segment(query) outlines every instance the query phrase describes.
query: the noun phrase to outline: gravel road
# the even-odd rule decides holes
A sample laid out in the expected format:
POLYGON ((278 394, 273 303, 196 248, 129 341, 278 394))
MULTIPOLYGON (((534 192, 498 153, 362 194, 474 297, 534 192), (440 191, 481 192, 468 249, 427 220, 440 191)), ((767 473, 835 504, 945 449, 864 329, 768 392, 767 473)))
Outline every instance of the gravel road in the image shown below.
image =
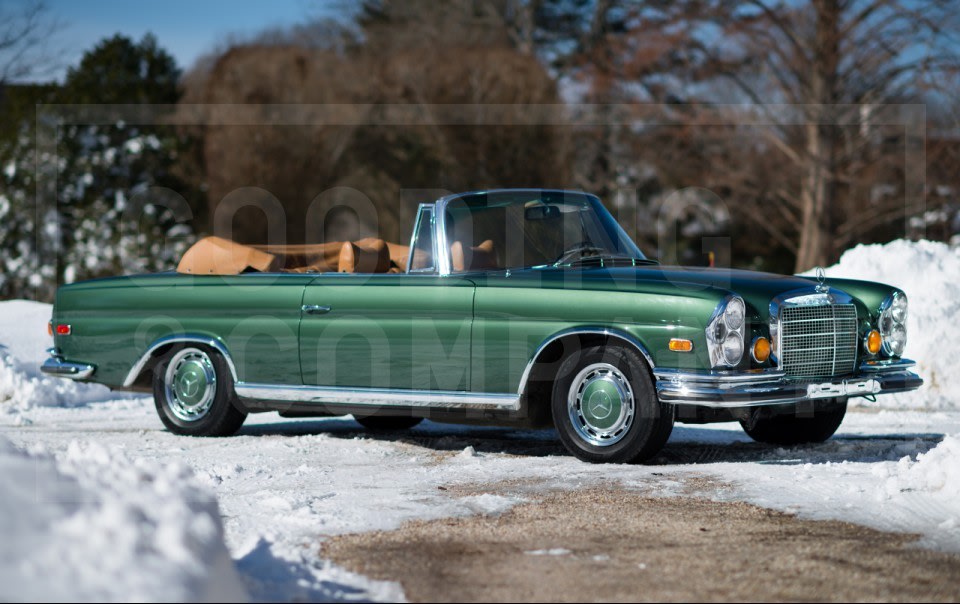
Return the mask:
POLYGON ((772 601, 957 601, 960 597, 960 557, 914 547, 912 536, 882 532, 845 522, 801 520, 791 515, 742 503, 722 503, 696 497, 651 498, 619 487, 543 493, 501 515, 409 522, 398 530, 344 535, 325 541, 321 555, 349 569, 377 579, 400 581, 409 601, 716 601, 739 600, 772 601))

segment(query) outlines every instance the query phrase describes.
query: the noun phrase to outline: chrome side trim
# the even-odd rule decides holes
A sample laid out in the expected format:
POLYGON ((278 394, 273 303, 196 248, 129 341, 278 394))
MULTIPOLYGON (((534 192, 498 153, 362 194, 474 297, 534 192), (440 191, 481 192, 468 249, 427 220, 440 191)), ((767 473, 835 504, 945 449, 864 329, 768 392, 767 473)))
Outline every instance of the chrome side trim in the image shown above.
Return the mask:
POLYGON ((234 382, 238 382, 238 375, 232 358, 224 344, 214 337, 201 334, 191 334, 187 333, 162 337, 153 342, 129 371, 122 386, 127 387, 132 386, 156 350, 165 345, 176 343, 194 343, 206 345, 215 349, 224 357, 231 372, 234 382))
POLYGON ((81 380, 90 377, 95 371, 95 367, 89 364, 68 362, 63 360, 60 356, 51 356, 42 364, 40 368, 43 373, 48 375, 76 380, 81 380))
POLYGON ((613 328, 605 327, 576 327, 566 329, 556 333, 542 342, 528 361, 520 380, 517 393, 522 396, 525 390, 532 369, 540 355, 551 343, 561 338, 572 335, 579 334, 602 335, 621 339, 632 345, 645 359, 651 369, 655 371, 655 365, 652 357, 644 345, 634 337, 627 333, 613 328))
POLYGON ((520 396, 515 394, 483 393, 475 393, 462 391, 443 391, 313 386, 299 385, 283 385, 248 383, 235 384, 235 393, 243 399, 308 403, 395 407, 423 407, 457 409, 490 409, 508 411, 518 411, 520 407, 520 396))

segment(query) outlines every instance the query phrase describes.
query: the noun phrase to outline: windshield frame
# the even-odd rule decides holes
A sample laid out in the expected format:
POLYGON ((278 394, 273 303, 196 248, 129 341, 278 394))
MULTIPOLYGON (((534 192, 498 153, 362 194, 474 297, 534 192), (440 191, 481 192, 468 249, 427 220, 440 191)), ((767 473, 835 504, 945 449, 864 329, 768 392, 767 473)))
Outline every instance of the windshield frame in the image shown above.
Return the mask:
MULTIPOLYGON (((434 236, 436 254, 435 262, 439 275, 446 276, 453 274, 451 252, 446 221, 447 207, 450 203, 470 196, 506 194, 528 195, 541 195, 574 196, 586 198, 599 219, 601 225, 623 250, 624 257, 632 257, 638 260, 648 260, 641 250, 625 231, 596 195, 580 191, 552 189, 517 188, 519 189, 501 189, 474 191, 449 195, 435 201, 434 221, 434 236)), ((500 272, 512 270, 520 270, 534 267, 528 266, 518 266, 491 270, 482 272, 500 272)))

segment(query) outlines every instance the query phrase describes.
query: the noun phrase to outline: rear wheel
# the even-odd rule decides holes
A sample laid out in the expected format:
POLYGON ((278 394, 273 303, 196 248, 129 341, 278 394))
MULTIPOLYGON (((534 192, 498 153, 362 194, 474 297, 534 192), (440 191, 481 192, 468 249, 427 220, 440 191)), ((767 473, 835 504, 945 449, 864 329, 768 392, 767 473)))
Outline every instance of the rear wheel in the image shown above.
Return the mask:
POLYGON ((799 416, 795 413, 789 413, 767 417, 760 417, 752 422, 741 421, 742 426, 747 434, 755 441, 779 445, 791 445, 822 442, 828 439, 837 431, 845 416, 847 401, 842 398, 815 402, 812 414, 808 416, 799 416))
POLYGON ((646 362, 634 350, 617 346, 593 346, 569 357, 561 364, 558 378, 554 383, 552 402, 553 419, 561 440, 568 450, 581 460, 597 463, 623 463, 644 461, 654 456, 668 440, 673 426, 673 407, 659 402, 646 362))
POLYGON ((355 420, 365 428, 372 431, 396 431, 409 429, 414 427, 422 421, 422 418, 405 416, 354 416, 355 420))
POLYGON ((153 387, 155 405, 161 420, 168 430, 177 434, 193 436, 225 436, 234 434, 242 425, 247 415, 233 404, 234 394, 232 375, 223 357, 214 351, 198 346, 176 347, 165 354, 154 370, 153 387))

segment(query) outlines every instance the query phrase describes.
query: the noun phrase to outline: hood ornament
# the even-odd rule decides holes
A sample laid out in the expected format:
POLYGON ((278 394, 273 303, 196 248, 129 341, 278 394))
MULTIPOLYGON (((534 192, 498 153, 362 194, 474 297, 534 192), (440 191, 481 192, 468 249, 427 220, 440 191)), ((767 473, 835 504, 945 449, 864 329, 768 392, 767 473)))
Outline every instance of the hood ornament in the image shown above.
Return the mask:
POLYGON ((818 282, 814 290, 818 293, 827 293, 830 287, 825 284, 825 272, 822 266, 817 266, 815 270, 815 275, 818 282))

